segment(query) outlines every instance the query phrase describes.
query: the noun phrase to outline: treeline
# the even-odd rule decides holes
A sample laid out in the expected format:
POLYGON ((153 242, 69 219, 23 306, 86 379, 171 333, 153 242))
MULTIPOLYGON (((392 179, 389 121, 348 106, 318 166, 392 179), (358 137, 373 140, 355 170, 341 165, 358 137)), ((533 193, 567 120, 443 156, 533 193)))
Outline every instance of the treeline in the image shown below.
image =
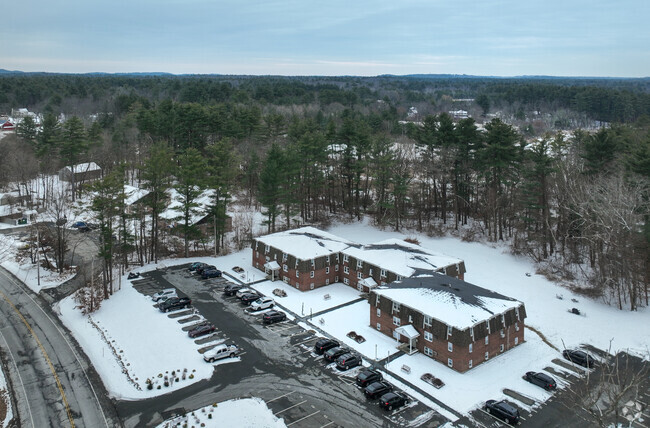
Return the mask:
POLYGON ((387 76, 373 77, 287 77, 128 75, 76 75, 31 73, 27 74, 0 74, 0 112, 10 112, 12 108, 25 107, 33 110, 57 114, 61 112, 80 114, 107 112, 122 114, 137 103, 145 106, 165 100, 204 104, 235 103, 252 105, 301 106, 316 104, 322 107, 336 103, 349 108, 366 106, 379 100, 389 101, 395 107, 407 108, 414 103, 439 103, 446 95, 449 99, 486 97, 493 110, 515 106, 526 110, 555 109, 568 109, 584 113, 593 120, 631 123, 643 117, 650 117, 650 79, 609 79, 535 78, 501 79, 496 78, 406 77, 387 76))

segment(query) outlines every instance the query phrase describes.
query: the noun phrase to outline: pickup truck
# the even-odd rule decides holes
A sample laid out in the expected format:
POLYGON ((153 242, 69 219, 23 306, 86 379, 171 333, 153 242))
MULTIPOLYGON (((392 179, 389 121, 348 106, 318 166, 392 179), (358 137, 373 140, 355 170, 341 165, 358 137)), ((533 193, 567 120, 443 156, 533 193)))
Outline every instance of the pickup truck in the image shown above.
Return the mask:
POLYGON ((239 354, 240 350, 235 344, 228 345, 224 344, 220 344, 214 348, 204 353, 203 357, 206 362, 213 362, 220 359, 227 358, 231 358, 239 354))

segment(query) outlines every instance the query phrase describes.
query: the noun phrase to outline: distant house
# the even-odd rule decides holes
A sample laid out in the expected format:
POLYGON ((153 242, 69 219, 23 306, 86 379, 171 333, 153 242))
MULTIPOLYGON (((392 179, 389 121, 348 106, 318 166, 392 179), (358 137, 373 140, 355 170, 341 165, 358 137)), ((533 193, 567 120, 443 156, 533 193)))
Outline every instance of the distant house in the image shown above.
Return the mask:
MULTIPOLYGON (((194 202, 195 206, 192 210, 189 217, 189 224, 199 226, 199 229, 205 234, 212 230, 212 217, 209 211, 213 201, 213 190, 208 189, 202 192, 194 202)), ((180 218, 182 217, 180 195, 175 189, 170 189, 166 191, 169 202, 165 210, 159 215, 160 221, 172 227, 181 222, 180 218)), ((227 233, 232 230, 232 220, 230 216, 226 216, 224 229, 227 233)))
POLYGON ((458 279, 436 273, 411 277, 373 289, 369 297, 371 326, 384 334, 404 343, 403 349, 410 353, 419 351, 457 371, 464 372, 523 343, 526 312, 524 303, 458 279))
POLYGON ((81 184, 101 178, 102 174, 101 168, 94 162, 88 162, 71 166, 67 166, 61 169, 58 174, 60 181, 72 182, 74 173, 74 183, 81 184))
POLYGON ((439 254, 415 244, 396 239, 392 239, 369 245, 362 245, 312 227, 303 227, 296 229, 272 234, 256 238, 253 243, 253 265, 275 279, 280 279, 302 291, 306 291, 339 282, 366 292, 378 285, 393 282, 413 275, 419 272, 440 272, 462 279, 465 272, 465 263, 459 259, 439 254))
POLYGON ((16 220, 24 218, 28 218, 32 210, 27 210, 26 205, 31 199, 31 195, 24 194, 20 195, 16 190, 12 192, 4 193, 0 193, 0 222, 12 224, 16 224, 16 220))
POLYGON ((469 117, 469 113, 467 111, 463 110, 454 110, 447 112, 455 119, 464 119, 469 117))

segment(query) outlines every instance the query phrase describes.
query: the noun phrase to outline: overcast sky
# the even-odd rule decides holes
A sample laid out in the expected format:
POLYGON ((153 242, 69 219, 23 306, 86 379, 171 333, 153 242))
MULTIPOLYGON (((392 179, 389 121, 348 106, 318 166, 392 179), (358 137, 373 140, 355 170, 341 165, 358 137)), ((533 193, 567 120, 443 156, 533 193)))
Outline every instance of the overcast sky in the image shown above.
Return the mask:
POLYGON ((306 75, 365 75, 430 73, 435 74, 597 76, 641 77, 650 75, 650 0, 589 1, 583 0, 427 0, 360 1, 264 0, 139 0, 106 2, 102 0, 22 0, 4 8, 0 28, 0 69, 58 72, 143 72, 306 75))

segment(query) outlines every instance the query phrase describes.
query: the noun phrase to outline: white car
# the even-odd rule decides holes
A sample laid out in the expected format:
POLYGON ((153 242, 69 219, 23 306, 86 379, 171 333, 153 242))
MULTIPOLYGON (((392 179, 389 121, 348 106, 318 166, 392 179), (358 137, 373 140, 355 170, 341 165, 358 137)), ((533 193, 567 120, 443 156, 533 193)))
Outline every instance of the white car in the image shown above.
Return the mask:
POLYGON ((234 344, 231 345, 221 344, 208 351, 203 354, 203 357, 206 362, 213 362, 220 359, 227 358, 231 358, 236 356, 240 351, 238 347, 234 344))
POLYGON ((255 293, 255 291, 249 288, 242 288, 236 292, 236 297, 239 298, 246 294, 255 293))
POLYGON ((153 301, 158 302, 162 302, 166 300, 171 297, 178 297, 177 294, 176 289, 172 288, 168 288, 170 289, 165 289, 153 295, 152 296, 153 301))
POLYGON ((265 309, 272 308, 274 305, 274 301, 272 298, 268 297, 260 297, 260 298, 251 303, 250 307, 252 311, 257 311, 265 309))

